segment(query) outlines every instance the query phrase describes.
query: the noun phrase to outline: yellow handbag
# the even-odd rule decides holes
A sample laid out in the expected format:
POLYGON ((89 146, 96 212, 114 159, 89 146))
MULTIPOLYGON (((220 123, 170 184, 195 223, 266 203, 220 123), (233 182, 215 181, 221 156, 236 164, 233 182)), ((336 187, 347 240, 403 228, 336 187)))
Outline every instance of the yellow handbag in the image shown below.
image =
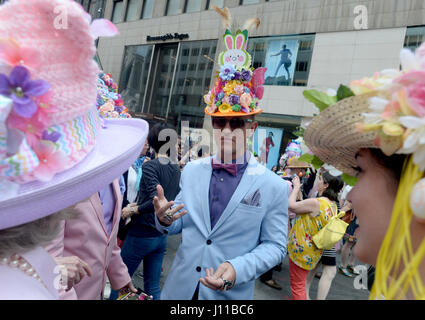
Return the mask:
POLYGON ((343 210, 337 215, 332 217, 326 225, 316 234, 312 238, 315 245, 320 249, 327 249, 327 250, 331 249, 341 240, 344 235, 349 224, 340 219, 342 217, 346 214, 343 210))

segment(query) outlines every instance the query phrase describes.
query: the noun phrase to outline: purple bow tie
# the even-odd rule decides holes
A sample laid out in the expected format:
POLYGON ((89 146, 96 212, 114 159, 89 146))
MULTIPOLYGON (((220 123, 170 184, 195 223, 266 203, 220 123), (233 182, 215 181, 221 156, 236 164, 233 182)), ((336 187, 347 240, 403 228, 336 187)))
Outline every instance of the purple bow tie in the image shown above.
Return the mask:
POLYGON ((212 160, 212 169, 215 170, 223 169, 225 170, 234 176, 238 175, 237 174, 237 164, 228 164, 214 163, 212 160))

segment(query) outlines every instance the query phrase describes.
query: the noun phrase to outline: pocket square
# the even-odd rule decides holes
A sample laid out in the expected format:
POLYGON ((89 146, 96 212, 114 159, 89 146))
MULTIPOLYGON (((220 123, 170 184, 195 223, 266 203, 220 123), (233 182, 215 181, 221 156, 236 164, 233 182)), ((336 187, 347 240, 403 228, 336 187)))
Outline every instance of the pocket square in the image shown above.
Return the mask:
POLYGON ((252 194, 245 197, 241 202, 243 204, 256 207, 260 207, 261 198, 261 194, 259 189, 252 194))

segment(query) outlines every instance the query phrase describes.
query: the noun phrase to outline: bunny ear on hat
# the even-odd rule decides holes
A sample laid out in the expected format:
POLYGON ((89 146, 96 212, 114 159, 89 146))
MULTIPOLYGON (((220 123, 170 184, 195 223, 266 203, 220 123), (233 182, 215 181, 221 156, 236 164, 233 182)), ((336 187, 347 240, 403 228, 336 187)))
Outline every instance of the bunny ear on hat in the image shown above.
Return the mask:
POLYGON ((96 108, 98 67, 94 60, 96 49, 94 43, 96 36, 112 36, 116 31, 110 23, 95 20, 90 26, 91 19, 80 5, 70 0, 11 0, 0 6, 0 115, 0 230, 36 220, 58 211, 85 199, 116 179, 136 160, 144 144, 149 128, 146 121, 138 119, 104 120, 103 125, 96 108))

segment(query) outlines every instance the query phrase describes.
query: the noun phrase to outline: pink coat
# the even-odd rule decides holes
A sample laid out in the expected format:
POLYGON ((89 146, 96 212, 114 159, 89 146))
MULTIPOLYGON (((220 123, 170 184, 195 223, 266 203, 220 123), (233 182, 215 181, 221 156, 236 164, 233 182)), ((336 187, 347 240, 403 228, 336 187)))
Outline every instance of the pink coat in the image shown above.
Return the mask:
POLYGON ((118 180, 113 181, 113 188, 116 199, 116 203, 113 220, 113 228, 109 237, 105 226, 102 206, 97 192, 89 198, 73 206, 72 209, 77 211, 80 215, 75 219, 71 219, 63 222, 61 232, 57 239, 46 248, 52 256, 56 257, 65 256, 77 256, 88 264, 92 273, 90 277, 86 275, 74 288, 67 292, 60 291, 60 299, 68 299, 91 300, 103 299, 103 293, 106 281, 108 277, 113 289, 119 289, 123 287, 131 281, 126 265, 123 262, 120 253, 121 251, 117 244, 117 234, 121 213, 122 197, 119 186, 118 180))

